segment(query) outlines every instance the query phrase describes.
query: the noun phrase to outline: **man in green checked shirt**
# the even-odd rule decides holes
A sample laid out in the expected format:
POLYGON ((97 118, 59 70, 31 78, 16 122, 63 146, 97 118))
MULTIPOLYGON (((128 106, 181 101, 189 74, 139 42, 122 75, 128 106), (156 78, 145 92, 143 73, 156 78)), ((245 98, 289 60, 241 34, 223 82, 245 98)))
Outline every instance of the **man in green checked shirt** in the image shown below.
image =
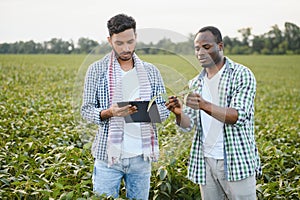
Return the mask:
POLYGON ((231 60, 223 55, 224 46, 220 32, 216 27, 208 26, 199 30, 195 37, 194 42, 195 54, 203 68, 202 72, 189 82, 189 88, 193 88, 193 92, 184 98, 183 102, 176 97, 171 96, 166 104, 167 108, 173 112, 176 116, 176 122, 183 130, 190 131, 195 125, 195 132, 190 154, 190 158, 188 174, 189 179, 200 185, 201 196, 203 200, 232 199, 236 200, 243 199, 256 199, 256 176, 261 174, 260 160, 256 146, 254 134, 254 101, 256 90, 256 81, 252 72, 246 67, 231 60))

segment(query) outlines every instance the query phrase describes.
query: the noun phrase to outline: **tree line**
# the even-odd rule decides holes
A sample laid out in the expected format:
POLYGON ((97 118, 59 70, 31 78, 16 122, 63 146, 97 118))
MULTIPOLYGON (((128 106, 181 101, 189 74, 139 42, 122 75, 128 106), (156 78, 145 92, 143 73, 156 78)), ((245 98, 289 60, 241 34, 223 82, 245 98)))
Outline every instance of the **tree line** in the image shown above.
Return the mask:
MULTIPOLYGON (((272 26, 270 31, 260 35, 253 35, 251 32, 251 28, 244 28, 237 30, 241 34, 241 38, 231 38, 227 36, 223 37, 223 42, 224 40, 226 54, 295 54, 300 54, 300 28, 295 24, 288 22, 284 23, 284 30, 280 30, 277 25, 272 26)), ((107 42, 103 42, 99 43, 91 39, 82 37, 77 42, 76 46, 73 40, 67 41, 56 38, 41 43, 37 43, 32 40, 24 42, 25 41, 20 41, 13 43, 0 43, 0 54, 85 54, 93 52, 93 53, 104 54, 110 51, 111 49, 107 42)), ((193 54, 194 50, 193 46, 194 34, 190 34, 187 41, 175 43, 168 38, 164 38, 155 43, 146 44, 142 42, 137 42, 137 52, 145 54, 193 54)))

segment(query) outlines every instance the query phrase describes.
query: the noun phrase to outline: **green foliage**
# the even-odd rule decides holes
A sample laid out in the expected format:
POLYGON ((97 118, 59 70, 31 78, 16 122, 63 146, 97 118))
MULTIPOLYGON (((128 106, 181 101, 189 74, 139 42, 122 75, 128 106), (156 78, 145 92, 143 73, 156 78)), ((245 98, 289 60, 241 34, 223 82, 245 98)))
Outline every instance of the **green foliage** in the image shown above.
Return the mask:
POLYGON ((257 182, 257 190, 264 199, 300 199, 300 181, 299 177, 300 167, 300 104, 300 69, 299 64, 300 60, 300 56, 237 56, 232 58, 250 67, 256 76, 257 82, 256 109, 255 121, 256 125, 255 128, 258 147, 261 157, 263 171, 263 175, 257 182))
POLYGON ((73 115, 71 104, 71 94, 73 82, 70 78, 75 77, 74 68, 68 68, 74 64, 73 57, 32 56, 28 57, 24 56, 7 56, 1 58, 0 69, 1 67, 1 88, 0 105, 1 109, 0 130, 0 164, 1 168, 0 175, 0 193, 1 199, 45 199, 45 197, 57 199, 72 199, 76 196, 87 197, 92 197, 91 186, 91 163, 93 160, 90 154, 90 149, 85 149, 80 138, 80 133, 76 128, 76 124, 72 121, 73 115))
MULTIPOLYGON (((249 54, 262 54, 267 55, 272 54, 276 55, 279 54, 300 54, 300 28, 295 24, 288 22, 284 24, 285 29, 282 32, 277 25, 272 26, 271 30, 261 35, 253 35, 249 27, 239 29, 237 32, 241 33, 241 38, 230 38, 226 35, 223 40, 225 45, 225 50, 226 54, 248 55, 249 54)), ((36 43, 31 40, 25 42, 21 41, 13 43, 4 43, 0 44, 0 54, 77 54, 93 53, 104 54, 112 50, 107 41, 102 41, 100 44, 96 41, 86 38, 80 37, 77 42, 77 46, 73 41, 64 41, 61 39, 53 38, 49 41, 46 41, 42 43, 36 43)), ((163 55, 170 55, 179 54, 190 55, 194 54, 193 42, 195 33, 190 33, 185 42, 178 42, 176 43, 172 42, 171 38, 163 38, 153 45, 152 41, 148 44, 144 44, 143 41, 138 41, 136 51, 139 54, 149 54, 154 55, 158 54, 163 55)))
POLYGON ((187 165, 189 157, 189 151, 191 143, 193 136, 193 132, 187 133, 183 133, 178 130, 174 122, 174 115, 171 115, 169 119, 159 126, 159 139, 161 152, 160 158, 158 162, 153 164, 153 169, 151 180, 150 199, 160 200, 169 199, 184 199, 188 200, 201 199, 200 194, 199 186, 193 183, 187 179, 187 165))
MULTIPOLYGON (((93 159, 90 153, 90 143, 96 127, 87 125, 75 119, 79 111, 72 106, 72 97, 78 69, 85 57, 84 55, 0 55, 0 107, 1 111, 0 124, 0 199, 97 199, 92 190, 91 176, 93 167, 93 159)), ((257 191, 260 199, 300 199, 300 189, 300 154, 299 149, 300 139, 300 81, 300 56, 232 56, 231 58, 251 68, 257 78, 256 113, 256 137, 263 168, 263 176, 257 180, 257 191)), ((159 126, 159 139, 161 151, 161 157, 159 162, 153 164, 150 199, 200 199, 199 187, 187 179, 187 166, 193 133, 183 133, 176 128, 173 114, 169 119, 159 126)), ((175 56, 145 56, 145 60, 152 61, 166 60, 169 66, 174 66, 179 72, 184 63, 180 63, 175 56)), ((198 72, 183 66, 186 75, 191 70, 189 79, 198 72)), ((121 197, 125 198, 124 185, 121 192, 121 197)))

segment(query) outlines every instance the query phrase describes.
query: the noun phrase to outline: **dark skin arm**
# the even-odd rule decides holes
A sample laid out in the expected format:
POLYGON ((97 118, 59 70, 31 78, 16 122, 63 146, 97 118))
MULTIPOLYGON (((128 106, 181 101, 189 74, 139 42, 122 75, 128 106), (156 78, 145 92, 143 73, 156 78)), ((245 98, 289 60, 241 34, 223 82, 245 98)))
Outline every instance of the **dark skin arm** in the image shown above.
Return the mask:
MULTIPOLYGON (((186 105, 192 108, 193 109, 197 110, 201 109, 202 110, 211 116, 220 121, 227 124, 235 124, 237 121, 238 117, 238 113, 236 109, 227 107, 221 107, 211 103, 203 99, 200 94, 195 93, 193 93, 188 95, 186 101, 186 105)), ((177 97, 171 96, 173 97, 169 97, 169 101, 166 104, 167 108, 176 115, 176 123, 182 127, 189 127, 190 123, 189 119, 188 118, 182 111, 182 103, 177 97)))
POLYGON ((168 99, 168 100, 165 105, 166 105, 167 109, 168 109, 175 114, 176 118, 176 123, 180 126, 184 128, 186 128, 190 127, 190 121, 189 117, 185 115, 182 111, 182 105, 183 105, 181 101, 175 96, 170 96, 168 99))
POLYGON ((201 97, 201 95, 195 93, 193 94, 189 94, 187 100, 187 106, 188 106, 196 110, 199 109, 203 110, 204 111, 208 114, 221 122, 228 124, 235 124, 238 119, 238 113, 236 109, 228 107, 221 107, 211 103, 205 100, 201 97))

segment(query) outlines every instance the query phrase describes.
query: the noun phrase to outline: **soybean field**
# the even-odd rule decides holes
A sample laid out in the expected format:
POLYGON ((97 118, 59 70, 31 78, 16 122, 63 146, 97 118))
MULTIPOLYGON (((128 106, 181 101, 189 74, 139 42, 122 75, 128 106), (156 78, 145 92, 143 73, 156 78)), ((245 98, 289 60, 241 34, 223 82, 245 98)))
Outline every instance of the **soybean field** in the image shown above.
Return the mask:
MULTIPOLYGON (((92 190, 92 183, 93 159, 91 155, 91 143, 97 127, 82 120, 80 116, 80 107, 84 77, 88 66, 94 61, 101 58, 101 55, 0 55, 0 199, 97 199, 92 190)), ((300 55, 267 56, 257 55, 241 56, 232 54, 231 59, 243 64, 252 70, 257 80, 257 92, 255 102, 255 131, 257 144, 262 161, 263 175, 257 179, 257 193, 258 199, 300 199, 300 55)), ((159 137, 161 156, 159 162, 153 164, 151 182, 150 199, 162 200, 169 199, 185 199, 190 200, 201 199, 200 195, 199 186, 186 179, 189 154, 193 133, 183 133, 175 126, 173 114, 167 121, 159 125, 159 137)), ((188 80, 197 75, 201 69, 193 56, 173 55, 140 55, 140 58, 156 65, 160 70, 169 94, 178 94, 186 85, 188 80)), ((122 184, 120 197, 125 199, 125 190, 122 184)))

